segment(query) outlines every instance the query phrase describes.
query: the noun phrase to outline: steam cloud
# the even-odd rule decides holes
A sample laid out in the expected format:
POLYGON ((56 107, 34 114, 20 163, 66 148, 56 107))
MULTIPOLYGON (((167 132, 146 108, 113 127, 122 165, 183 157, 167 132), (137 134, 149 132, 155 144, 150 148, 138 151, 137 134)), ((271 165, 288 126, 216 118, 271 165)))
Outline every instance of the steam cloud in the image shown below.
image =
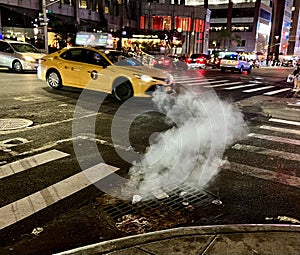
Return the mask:
POLYGON ((217 173, 226 147, 245 136, 247 132, 247 126, 243 119, 242 113, 230 103, 222 101, 213 93, 207 93, 195 96, 193 93, 184 93, 174 97, 159 91, 156 91, 153 100, 158 110, 166 115, 169 122, 174 124, 172 128, 164 132, 150 138, 150 145, 147 149, 143 159, 139 162, 134 162, 129 171, 131 185, 135 187, 136 193, 143 197, 147 197, 151 191, 164 188, 170 185, 179 185, 184 182, 192 182, 199 187, 205 186, 217 173))

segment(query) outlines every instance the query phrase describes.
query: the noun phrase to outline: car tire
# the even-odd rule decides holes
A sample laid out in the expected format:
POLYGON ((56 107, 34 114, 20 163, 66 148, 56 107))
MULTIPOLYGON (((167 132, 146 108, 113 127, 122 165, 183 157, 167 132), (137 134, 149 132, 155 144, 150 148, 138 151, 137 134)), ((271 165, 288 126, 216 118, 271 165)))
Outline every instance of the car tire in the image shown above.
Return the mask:
POLYGON ((59 89, 62 88, 63 84, 62 86, 62 80, 60 75, 57 71, 53 70, 53 71, 48 72, 46 80, 48 85, 53 88, 55 89, 59 89))
POLYGON ((118 100, 120 101, 124 101, 128 99, 133 96, 133 89, 131 84, 130 81, 126 80, 127 81, 124 81, 120 84, 114 87, 113 92, 114 97, 118 100))
POLYGON ((17 73, 19 73, 23 72, 23 68, 21 62, 19 60, 15 60, 12 64, 12 70, 17 73))

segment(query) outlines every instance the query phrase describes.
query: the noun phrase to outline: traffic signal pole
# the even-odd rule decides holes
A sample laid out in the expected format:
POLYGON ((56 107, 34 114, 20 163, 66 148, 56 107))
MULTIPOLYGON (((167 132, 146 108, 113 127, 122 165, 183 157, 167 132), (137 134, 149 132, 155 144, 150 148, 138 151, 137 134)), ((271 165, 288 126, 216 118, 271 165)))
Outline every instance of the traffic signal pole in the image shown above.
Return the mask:
POLYGON ((47 5, 46 0, 42 0, 42 10, 44 21, 44 39, 45 53, 47 54, 49 53, 48 44, 48 28, 47 11, 47 7, 52 5, 58 2, 61 2, 61 0, 59 0, 52 2, 48 4, 47 5))

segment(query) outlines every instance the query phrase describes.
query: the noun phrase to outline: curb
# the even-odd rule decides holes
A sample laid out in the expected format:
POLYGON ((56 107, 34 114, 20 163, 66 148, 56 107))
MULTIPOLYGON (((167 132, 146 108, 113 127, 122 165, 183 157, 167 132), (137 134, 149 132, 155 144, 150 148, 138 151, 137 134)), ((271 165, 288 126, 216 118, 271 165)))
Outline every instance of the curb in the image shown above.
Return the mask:
MULTIPOLYGON (((286 245, 295 244, 293 247, 293 252, 297 251, 297 253, 284 253, 287 254, 300 254, 300 226, 295 225, 275 224, 240 224, 238 225, 219 225, 205 226, 185 227, 159 231, 116 239, 102 242, 86 246, 55 254, 53 255, 82 255, 87 254, 91 255, 102 254, 137 254, 131 252, 138 248, 144 251, 144 254, 187 254, 187 244, 196 243, 204 252, 196 254, 204 254, 208 249, 212 249, 218 247, 217 254, 245 254, 242 249, 241 243, 245 240, 247 247, 251 245, 265 247, 271 247, 275 250, 281 248, 285 249, 286 245), (175 253, 167 253, 171 243, 172 250, 179 251, 175 253), (237 248, 227 253, 229 247, 235 247, 237 248), (185 250, 180 250, 180 243, 185 250), (146 252, 151 247, 152 251, 146 252), (232 240, 231 244, 228 240, 232 240), (285 238, 282 238, 283 234, 285 238)), ((266 253, 258 251, 258 254, 276 254, 266 250, 266 253)), ((208 252, 207 254, 216 254, 208 252)))

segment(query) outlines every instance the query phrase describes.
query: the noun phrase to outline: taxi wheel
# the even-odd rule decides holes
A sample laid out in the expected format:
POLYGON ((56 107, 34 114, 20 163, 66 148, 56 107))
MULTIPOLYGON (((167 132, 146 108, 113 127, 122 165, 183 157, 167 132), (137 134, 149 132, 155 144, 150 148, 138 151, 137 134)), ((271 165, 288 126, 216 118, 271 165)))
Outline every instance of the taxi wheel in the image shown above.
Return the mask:
POLYGON ((12 69, 14 72, 18 72, 19 73, 23 71, 23 68, 21 62, 17 60, 15 60, 12 64, 12 69))
POLYGON ((126 81, 121 84, 117 86, 113 89, 113 94, 117 100, 118 99, 120 101, 124 101, 133 96, 133 89, 131 83, 128 81, 126 81))
POLYGON ((62 81, 60 76, 58 72, 56 71, 50 71, 47 76, 47 84, 51 87, 55 89, 60 89, 62 86, 62 81))

